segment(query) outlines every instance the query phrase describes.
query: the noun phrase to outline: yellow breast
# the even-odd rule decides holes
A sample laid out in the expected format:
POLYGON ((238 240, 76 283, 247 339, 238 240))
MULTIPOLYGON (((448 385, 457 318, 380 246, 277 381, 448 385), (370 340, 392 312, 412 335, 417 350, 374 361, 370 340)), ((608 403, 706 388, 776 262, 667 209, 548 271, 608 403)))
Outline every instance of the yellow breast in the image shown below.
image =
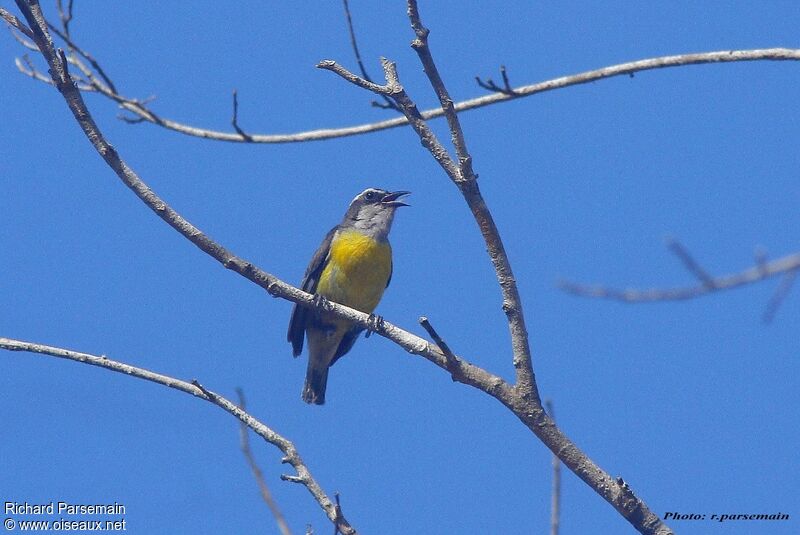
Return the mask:
POLYGON ((381 298, 390 276, 392 267, 391 248, 387 242, 379 242, 354 230, 336 232, 332 240, 327 264, 320 277, 317 288, 317 293, 331 300, 367 313, 373 312, 381 298))

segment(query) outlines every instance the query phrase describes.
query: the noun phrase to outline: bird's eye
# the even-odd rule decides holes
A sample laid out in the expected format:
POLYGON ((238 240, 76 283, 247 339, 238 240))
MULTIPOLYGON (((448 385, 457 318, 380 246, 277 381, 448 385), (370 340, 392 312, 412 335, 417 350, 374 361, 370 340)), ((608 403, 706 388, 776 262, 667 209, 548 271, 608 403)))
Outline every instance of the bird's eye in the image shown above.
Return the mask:
POLYGON ((365 198, 367 201, 371 201, 375 199, 375 192, 371 191, 370 191, 365 194, 365 198))

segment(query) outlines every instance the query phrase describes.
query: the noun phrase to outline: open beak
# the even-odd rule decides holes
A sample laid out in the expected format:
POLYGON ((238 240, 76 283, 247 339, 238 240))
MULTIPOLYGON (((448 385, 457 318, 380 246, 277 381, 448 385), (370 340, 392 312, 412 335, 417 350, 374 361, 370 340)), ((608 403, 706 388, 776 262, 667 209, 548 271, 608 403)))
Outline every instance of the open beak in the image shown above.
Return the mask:
POLYGON ((410 194, 412 192, 406 191, 396 191, 386 194, 381 200, 381 204, 394 207, 406 206, 410 206, 410 205, 398 199, 410 194))

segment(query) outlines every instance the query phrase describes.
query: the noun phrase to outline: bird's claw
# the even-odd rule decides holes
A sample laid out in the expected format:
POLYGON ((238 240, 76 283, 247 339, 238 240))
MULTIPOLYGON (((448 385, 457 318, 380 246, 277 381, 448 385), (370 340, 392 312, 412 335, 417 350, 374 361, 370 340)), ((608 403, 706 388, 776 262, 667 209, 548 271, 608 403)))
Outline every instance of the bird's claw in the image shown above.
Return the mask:
POLYGON ((316 308, 321 311, 330 311, 330 301, 325 297, 319 294, 314 294, 313 303, 316 308))
POLYGON ((373 314, 370 314, 367 321, 368 324, 366 333, 365 338, 368 338, 372 333, 383 329, 384 325, 384 320, 382 316, 373 314))

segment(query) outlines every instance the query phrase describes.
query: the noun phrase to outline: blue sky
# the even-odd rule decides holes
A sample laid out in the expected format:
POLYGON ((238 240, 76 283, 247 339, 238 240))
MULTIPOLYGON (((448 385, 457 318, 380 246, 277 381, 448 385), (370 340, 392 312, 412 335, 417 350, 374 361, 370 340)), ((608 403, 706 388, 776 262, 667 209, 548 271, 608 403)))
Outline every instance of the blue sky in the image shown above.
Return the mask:
MULTIPOLYGON (((555 288, 559 278, 618 286, 667 287, 694 282, 664 245, 665 235, 680 238, 707 270, 718 275, 750 267, 757 245, 774 258, 798 250, 800 135, 796 97, 800 66, 791 62, 757 62, 652 71, 561 90, 462 114, 462 121, 482 190, 502 234, 522 293, 541 394, 553 400, 561 427, 590 457, 613 476, 622 476, 656 513, 789 513, 787 522, 669 522, 679 533, 796 534, 800 512, 798 404, 800 297, 792 292, 770 326, 759 320, 777 281, 686 302, 634 306, 576 298, 555 288)), ((291 307, 216 264, 157 218, 126 189, 92 150, 57 92, 16 72, 17 43, 8 35, 0 39, 0 185, 3 194, 0 215, 0 335, 98 354, 202 384, 229 397, 243 387, 251 413, 293 441, 327 492, 339 491, 346 516, 363 533, 544 533, 549 522, 550 452, 501 405, 378 336, 361 341, 331 370, 327 405, 313 408, 300 401, 306 358, 293 359, 284 335, 291 307)), ((458 354, 510 380, 513 376, 508 335, 496 281, 475 224, 459 194, 408 128, 305 145, 238 145, 190 138, 152 126, 122 124, 112 103, 91 94, 86 99, 103 132, 133 169, 180 213, 228 248, 288 282, 298 283, 312 253, 356 193, 369 186, 414 191, 392 232, 395 275, 378 310, 387 320, 419 334, 418 317, 425 314, 458 354)), ((83 365, 27 354, 1 353, 0 398, 4 407, 0 501, 124 503, 131 533, 272 533, 277 531, 238 447, 238 423, 217 408, 181 393, 83 365)), ((324 58, 355 68, 340 2, 177 4, 76 3, 73 37, 100 60, 124 95, 157 98, 152 108, 167 118, 230 131, 230 91, 239 90, 241 127, 252 133, 282 133, 366 123, 392 116, 368 105, 374 97, 313 66, 324 58)), ((498 78, 497 67, 506 64, 513 84, 526 84, 613 64, 656 56, 727 49, 796 47, 800 13, 793 2, 567 3, 559 6, 517 1, 497 5, 439 2, 420 5, 440 71, 456 101, 483 94, 473 76, 498 78)), ((396 60, 402 82, 422 109, 436 103, 413 50, 404 3, 350 1, 363 56, 375 78, 380 55, 396 60)), ((567 470, 563 472, 562 534, 633 532, 617 513, 567 470)), ((294 532, 331 527, 304 488, 277 479, 286 470, 275 447, 252 441, 256 456, 294 532)), ((447 139, 442 120, 433 127, 447 139)))

